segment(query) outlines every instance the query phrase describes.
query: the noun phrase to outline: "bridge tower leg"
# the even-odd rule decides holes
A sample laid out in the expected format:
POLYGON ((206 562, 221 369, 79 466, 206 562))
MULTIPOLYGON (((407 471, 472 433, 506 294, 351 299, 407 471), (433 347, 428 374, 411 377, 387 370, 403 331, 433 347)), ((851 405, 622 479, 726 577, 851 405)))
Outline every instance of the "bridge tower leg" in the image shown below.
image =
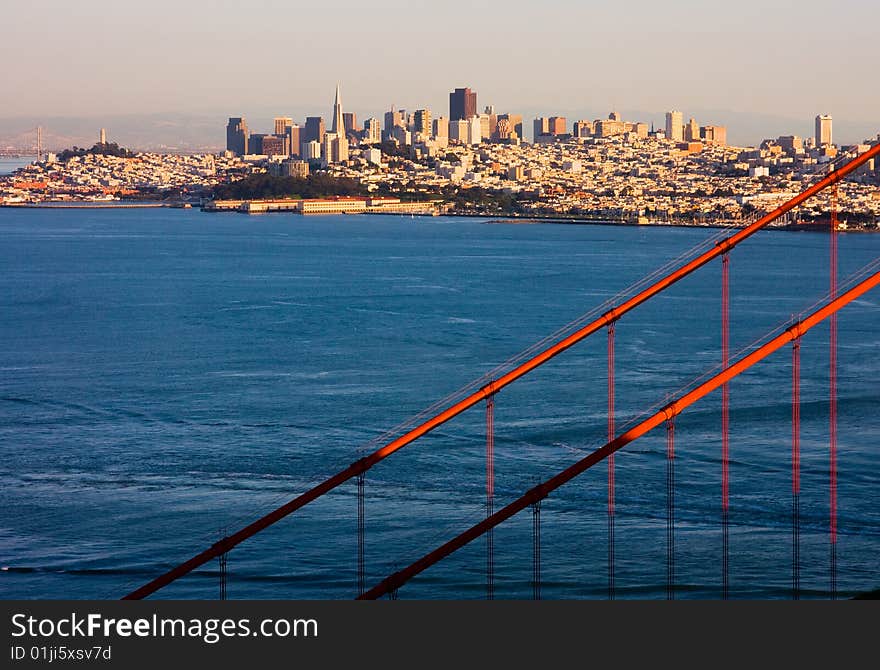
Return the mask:
POLYGON ((794 600, 798 600, 800 596, 799 555, 799 504, 800 482, 800 338, 793 340, 792 351, 792 596, 794 600))
POLYGON ((365 473, 359 473, 356 478, 357 496, 357 585, 358 595, 362 595, 365 590, 365 473))
POLYGON ((541 600, 541 501, 539 500, 532 504, 533 518, 533 600, 541 600))
MULTIPOLYGON (((494 497, 494 395, 489 395, 486 400, 486 517, 493 515, 494 497)), ((494 560, 493 529, 489 529, 486 534, 486 596, 488 600, 494 599, 494 560)))
MULTIPOLYGON (((837 341, 838 329, 837 312, 830 316, 830 385, 829 401, 830 439, 829 486, 830 520, 830 593, 832 600, 837 598, 837 341)), ((838 197, 838 187, 835 183, 831 195, 830 248, 830 289, 831 301, 837 297, 838 285, 838 221, 837 217, 838 197)))
MULTIPOLYGON (((729 598, 729 404, 730 396, 728 383, 724 383, 722 387, 722 405, 721 428, 722 450, 721 448, 722 487, 722 596, 725 600, 729 598)), ((722 255, 722 368, 726 369, 729 364, 729 252, 722 255)))
POLYGON ((666 424, 667 432, 667 476, 666 480, 667 506, 667 599, 672 601, 675 597, 675 505, 675 479, 674 442, 675 426, 674 417, 667 420, 666 424))
MULTIPOLYGON (((613 453, 608 456, 608 468, 607 485, 608 489, 607 512, 608 536, 608 600, 614 600, 615 596, 615 458, 613 453)), ((608 442, 615 438, 615 322, 611 322, 608 326, 607 333, 607 373, 608 395, 608 442)))

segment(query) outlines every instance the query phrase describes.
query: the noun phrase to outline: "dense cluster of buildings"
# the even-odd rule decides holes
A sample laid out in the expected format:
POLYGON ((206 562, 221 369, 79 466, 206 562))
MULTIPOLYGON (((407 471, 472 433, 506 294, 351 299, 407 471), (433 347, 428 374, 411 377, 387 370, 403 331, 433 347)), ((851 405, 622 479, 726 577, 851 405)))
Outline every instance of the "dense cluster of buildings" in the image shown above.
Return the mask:
MULTIPOLYGON (((387 142, 406 147, 414 146, 424 154, 431 155, 453 143, 472 145, 491 143, 520 145, 525 141, 522 114, 498 113, 491 104, 479 112, 476 92, 468 88, 457 88, 449 94, 449 117, 433 116, 431 109, 421 108, 412 113, 391 107, 382 120, 369 117, 359 129, 355 113, 343 113, 339 87, 337 86, 331 127, 328 132, 323 117, 307 117, 302 126, 288 117, 275 117, 273 134, 250 133, 244 117, 232 117, 228 120, 226 149, 233 154, 295 159, 306 162, 316 160, 321 167, 346 162, 350 157, 350 148, 364 145, 375 146, 387 142)), ((566 118, 561 116, 540 117, 533 120, 533 144, 547 144, 594 137, 602 138, 631 134, 639 138, 669 139, 692 151, 696 143, 724 146, 727 142, 725 126, 699 126, 693 118, 685 125, 681 111, 667 112, 666 129, 649 129, 646 123, 624 121, 618 112, 612 112, 607 119, 577 120, 568 131, 566 118)))
MULTIPOLYGON (((497 112, 492 105, 478 108, 476 91, 458 87, 449 94, 448 116, 435 116, 430 109, 390 109, 381 119, 369 118, 359 127, 355 113, 344 111, 338 85, 329 127, 321 116, 307 117, 302 124, 282 115, 274 119, 273 133, 251 133, 243 116, 228 119, 225 151, 217 155, 175 156, 144 153, 131 157, 93 155, 75 156, 62 164, 51 157, 0 181, 0 202, 12 203, 59 199, 112 199, 147 190, 207 196, 215 185, 255 174, 304 177, 317 170, 359 181, 372 196, 362 202, 316 201, 310 211, 362 211, 413 211, 406 202, 376 199, 379 192, 400 194, 404 199, 443 200, 456 211, 482 211, 478 200, 454 197, 474 188, 515 198, 520 214, 623 220, 694 222, 736 221, 774 207, 822 173, 839 157, 865 151, 878 139, 847 147, 833 145, 831 116, 817 115, 814 137, 781 136, 754 147, 728 146, 726 127, 699 123, 676 110, 668 111, 663 129, 624 119, 614 110, 606 118, 569 122, 560 115, 533 119, 531 143, 525 140, 523 116, 497 112)), ((880 165, 869 163, 840 187, 839 208, 867 225, 875 225, 880 215, 880 165)), ((214 209, 242 211, 293 211, 289 203, 267 200, 265 205, 243 202, 214 209)), ((802 206, 797 215, 820 216, 829 206, 827 194, 802 206)))
MULTIPOLYGON (((111 201, 149 192, 161 197, 163 193, 173 191, 177 193, 204 192, 216 185, 245 174, 247 169, 239 160, 221 155, 174 155, 150 153, 139 153, 132 157, 122 157, 92 153, 72 157, 62 162, 51 152, 44 160, 30 165, 5 178, 0 177, 0 203, 12 204, 51 201, 111 201)), ((102 144, 107 143, 102 129, 102 144)))

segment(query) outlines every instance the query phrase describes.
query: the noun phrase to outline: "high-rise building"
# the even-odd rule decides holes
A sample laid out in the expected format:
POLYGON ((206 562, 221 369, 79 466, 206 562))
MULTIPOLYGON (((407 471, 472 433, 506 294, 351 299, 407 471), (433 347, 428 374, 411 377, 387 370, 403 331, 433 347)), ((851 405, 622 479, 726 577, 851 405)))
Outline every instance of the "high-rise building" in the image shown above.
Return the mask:
POLYGON ((303 143, 314 141, 321 143, 326 132, 324 121, 322 117, 307 117, 304 130, 304 136, 302 139, 303 143))
POLYGON ((684 141, 691 142, 696 142, 701 140, 699 125, 694 118, 691 118, 684 129, 684 141))
POLYGON ((623 121, 622 117, 620 113, 616 111, 613 111, 609 113, 608 120, 615 121, 623 121))
POLYGON ((285 135, 266 135, 262 137, 261 144, 261 149, 260 153, 270 157, 278 155, 288 155, 289 152, 285 135))
POLYGON ((402 146, 412 146, 412 134, 406 127, 400 126, 395 126, 391 132, 390 137, 398 142, 402 146))
POLYGON ((414 118, 414 131, 427 136, 431 134, 432 127, 431 122, 431 113, 429 109, 419 109, 421 110, 416 110, 414 118))
POLYGON ((226 145, 226 149, 238 155, 244 155, 248 153, 248 131, 246 122, 243 117, 230 117, 228 121, 226 132, 227 138, 226 145))
POLYGON ((619 135, 625 132, 625 123, 619 120, 605 119, 599 119, 593 125, 593 134, 598 137, 609 137, 619 135))
POLYGON ((550 128, 549 119, 546 117, 537 117, 533 123, 533 137, 536 141, 540 135, 546 135, 550 133, 550 128))
POLYGON ((434 138, 438 138, 449 139, 450 124, 448 119, 441 116, 432 121, 432 134, 434 138))
POLYGON ((504 142, 512 140, 516 135, 508 119, 499 117, 493 139, 504 142))
POLYGON ((353 133, 357 133, 357 118, 355 113, 350 112, 348 113, 343 113, 343 119, 344 127, 346 134, 353 133))
POLYGON ((477 94, 469 88, 456 88, 449 96, 450 120, 452 121, 469 119, 477 114, 477 94))
POLYGON ((465 143, 468 141, 468 137, 469 125, 468 121, 462 119, 460 120, 454 120, 449 122, 448 131, 448 139, 465 143))
POLYGON ((293 124, 292 118, 286 117, 274 117, 274 135, 283 135, 287 134, 287 127, 293 124))
POLYGON ((384 114, 384 132, 390 134, 393 128, 397 126, 405 127, 405 123, 403 115, 400 111, 395 110, 393 104, 391 108, 392 109, 384 114))
POLYGON ((520 140, 524 140, 523 129, 523 124, 522 115, 514 114, 502 114, 497 116, 499 121, 503 119, 508 121, 512 130, 520 140))
POLYGON ((468 124, 467 131, 467 143, 473 145, 481 144, 482 138, 482 124, 480 116, 473 116, 465 122, 468 124))
POLYGON ((338 135, 343 135, 345 130, 342 108, 340 89, 339 85, 337 83, 333 112, 332 123, 330 132, 334 133, 338 135))
POLYGON ((549 133, 553 135, 562 135, 566 133, 566 117, 557 117, 555 116, 548 119, 549 129, 549 133))
MULTIPOLYGON (((713 126, 705 126, 700 129, 700 138, 708 144, 712 144, 718 146, 726 146, 727 142, 726 135, 726 126, 713 126)), ((801 142, 801 150, 803 148, 801 142)))
POLYGON ((340 125, 343 131, 339 133, 331 132, 325 133, 321 142, 322 148, 322 158, 326 164, 332 164, 347 161, 349 157, 349 143, 344 131, 344 127, 340 125))
POLYGON ((378 119, 371 117, 365 121, 364 125, 363 142, 367 144, 377 144, 381 142, 381 127, 378 119))
POLYGON ((793 135, 789 136, 779 136, 776 141, 788 155, 795 155, 803 153, 804 147, 803 140, 798 136, 793 135))
POLYGON ((683 114, 679 111, 673 110, 666 113, 666 139, 678 142, 683 142, 683 114))
POLYGON ((493 105, 487 105, 484 109, 484 115, 488 117, 489 122, 487 131, 483 135, 484 139, 492 138, 496 135, 498 119, 498 116, 493 105))
POLYGON ((573 130, 574 137, 581 138, 588 137, 593 134, 593 123, 587 120, 580 120, 575 122, 573 130))
POLYGON ((299 157, 302 155, 301 145, 302 141, 302 127, 294 123, 287 126, 287 132, 289 155, 299 157))
POLYGON ((269 135, 262 133, 253 133, 249 135, 248 142, 248 153, 256 155, 263 155, 263 140, 269 135))
POLYGON ((818 115, 815 119, 815 146, 820 147, 832 144, 832 117, 829 115, 818 115))
POLYGON ((312 159, 321 159, 322 144, 315 140, 303 142, 302 149, 302 158, 309 160, 312 159))
MULTIPOLYGON (((481 138, 491 138, 493 129, 492 117, 489 115, 484 113, 479 115, 480 126, 481 130, 481 138)), ((494 125, 497 125, 497 119, 496 121, 494 125)))

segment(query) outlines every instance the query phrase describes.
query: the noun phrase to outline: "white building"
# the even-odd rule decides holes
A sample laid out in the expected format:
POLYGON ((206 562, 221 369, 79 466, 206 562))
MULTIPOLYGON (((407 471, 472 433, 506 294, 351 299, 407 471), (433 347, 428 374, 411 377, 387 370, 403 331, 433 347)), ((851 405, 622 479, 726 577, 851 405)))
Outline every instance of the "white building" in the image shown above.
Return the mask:
POLYGON ((369 163, 376 165, 381 165, 382 161, 382 155, 381 151, 377 148, 370 148, 365 150, 364 150, 363 154, 366 161, 369 163))
POLYGON ((321 159, 322 146, 318 141, 313 140, 303 145, 304 159, 321 159))
POLYGON ((818 115, 815 119, 815 145, 818 147, 827 146, 832 144, 832 117, 829 115, 818 115))
POLYGON ((479 145, 482 141, 482 122, 480 116, 475 116, 467 121, 468 126, 467 133, 467 143, 473 145, 479 145))
POLYGON ((681 143, 683 140, 684 129, 683 124, 683 114, 679 111, 674 110, 666 113, 666 139, 681 143))
POLYGON ((364 128, 363 141, 368 144, 377 144, 381 142, 381 125, 378 119, 371 117, 365 121, 364 128))
POLYGON ((434 138, 438 139, 440 138, 449 139, 450 127, 450 121, 446 118, 441 116, 433 120, 433 126, 432 130, 434 138))

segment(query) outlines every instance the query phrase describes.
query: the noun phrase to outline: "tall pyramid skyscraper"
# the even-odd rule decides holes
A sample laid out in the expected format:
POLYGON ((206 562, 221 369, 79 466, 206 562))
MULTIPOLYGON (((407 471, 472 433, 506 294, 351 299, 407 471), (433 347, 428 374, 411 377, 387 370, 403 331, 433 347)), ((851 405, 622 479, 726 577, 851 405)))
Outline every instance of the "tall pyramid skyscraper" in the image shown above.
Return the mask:
POLYGON ((337 84, 336 91, 331 132, 343 137, 345 136, 345 129, 343 119, 343 115, 340 90, 339 84, 337 84))

